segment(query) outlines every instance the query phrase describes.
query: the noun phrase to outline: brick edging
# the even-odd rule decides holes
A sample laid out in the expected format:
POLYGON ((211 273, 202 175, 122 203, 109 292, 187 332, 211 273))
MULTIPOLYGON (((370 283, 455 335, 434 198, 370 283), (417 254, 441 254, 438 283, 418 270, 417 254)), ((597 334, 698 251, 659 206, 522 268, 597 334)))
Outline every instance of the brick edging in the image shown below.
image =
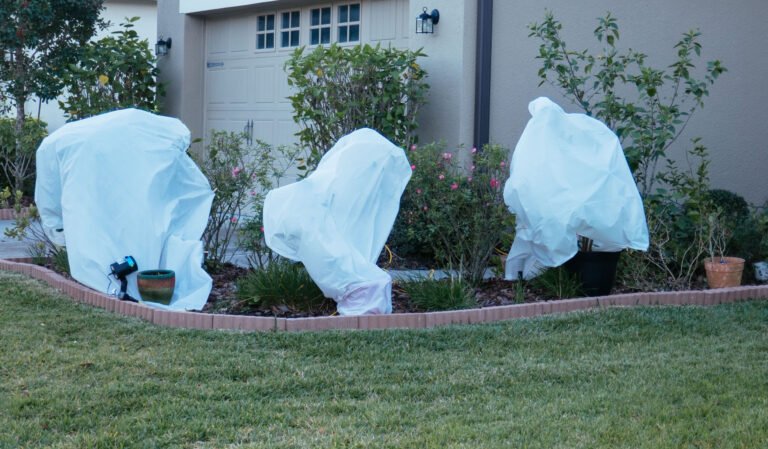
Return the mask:
MULTIPOLYGON (((0 209, 0 220, 12 220, 16 219, 16 214, 15 210, 11 208, 12 209, 0 209)), ((25 214, 28 212, 28 208, 24 207, 21 211, 25 214)))
POLYGON ((469 324, 493 322, 589 309, 628 306, 673 305, 711 305, 734 302, 749 299, 768 299, 768 285, 758 286, 746 286, 699 291, 635 293, 519 304, 456 311, 355 316, 339 316, 304 318, 278 318, 171 311, 162 310, 131 302, 120 301, 109 295, 95 291, 46 268, 29 263, 29 259, 13 260, 0 259, 0 270, 17 272, 40 280, 61 291, 76 302, 86 304, 124 315, 140 318, 160 326, 197 329, 215 329, 253 331, 297 331, 343 329, 391 329, 396 328, 419 329, 454 324, 469 324))

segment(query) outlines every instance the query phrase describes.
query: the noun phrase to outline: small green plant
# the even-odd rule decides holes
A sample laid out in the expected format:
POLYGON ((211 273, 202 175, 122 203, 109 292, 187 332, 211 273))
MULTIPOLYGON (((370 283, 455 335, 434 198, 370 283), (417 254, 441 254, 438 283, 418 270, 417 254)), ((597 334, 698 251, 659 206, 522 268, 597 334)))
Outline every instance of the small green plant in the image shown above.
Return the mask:
POLYGON ((164 86, 156 81, 159 71, 156 66, 156 60, 147 40, 140 38, 134 27, 139 17, 126 18, 120 29, 108 36, 88 43, 82 49, 82 55, 76 64, 70 65, 63 78, 66 95, 63 101, 59 101, 59 105, 71 121, 77 120, 113 110, 131 107, 154 112, 159 111, 159 99, 164 93, 164 86))
POLYGON ((262 270, 255 270, 244 277, 240 278, 237 283, 237 296, 245 307, 265 307, 270 308, 285 305, 291 309, 311 313, 323 310, 329 310, 332 306, 332 301, 325 298, 322 292, 313 281, 303 265, 282 259, 276 259, 262 270))
POLYGON ((569 272, 563 267, 549 268, 531 281, 534 288, 542 290, 547 297, 562 299, 573 298, 581 295, 581 284, 577 276, 569 272))
POLYGON ((341 137, 361 127, 368 127, 376 130, 397 145, 406 148, 413 142, 419 108, 424 103, 428 86, 424 80, 426 74, 416 60, 425 55, 419 50, 414 51, 366 45, 343 47, 334 44, 328 47, 320 46, 306 53, 303 47, 296 50, 285 64, 289 85, 293 87, 295 93, 289 97, 294 111, 294 120, 303 127, 298 134, 303 145, 312 151, 306 165, 309 170, 314 169, 322 156, 341 137))
POLYGON ((469 283, 475 285, 482 280, 491 258, 508 230, 508 212, 503 200, 503 186, 509 176, 508 161, 508 150, 498 145, 487 145, 480 151, 473 148, 462 164, 460 152, 446 152, 442 144, 432 144, 418 148, 414 145, 407 154, 412 165, 413 174, 403 199, 397 232, 411 232, 423 239, 432 247, 437 261, 445 267, 457 268, 469 283), (407 218, 410 222, 402 223, 407 218))
POLYGON ((448 279, 437 280, 433 278, 419 278, 398 282, 403 290, 407 293, 410 298, 413 305, 418 309, 422 311, 440 311, 465 309, 478 306, 477 305, 473 290, 469 284, 460 277, 452 277, 448 279))

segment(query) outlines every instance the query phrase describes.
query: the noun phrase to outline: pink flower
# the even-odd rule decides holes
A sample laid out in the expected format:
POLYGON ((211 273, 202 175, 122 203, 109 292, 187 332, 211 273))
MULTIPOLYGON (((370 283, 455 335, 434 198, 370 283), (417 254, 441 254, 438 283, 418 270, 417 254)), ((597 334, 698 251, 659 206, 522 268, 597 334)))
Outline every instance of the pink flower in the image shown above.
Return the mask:
POLYGON ((474 166, 476 165, 472 165, 470 168, 471 171, 474 171, 476 167, 474 166))
POLYGON ((439 180, 444 180, 445 178, 444 174, 440 174, 438 177, 439 180))
POLYGON ((458 185, 455 181, 454 183, 452 183, 450 187, 452 189, 450 190, 454 190, 458 189, 459 186, 458 185))
POLYGON ((428 211, 428 207, 427 206, 423 206, 423 211, 428 211))
POLYGON ((236 216, 232 216, 230 221, 234 224, 235 223, 237 223, 238 219, 236 216))
POLYGON ((468 182, 472 182, 473 178, 472 176, 469 176, 467 179, 468 182))
POLYGON ((411 167, 411 169, 413 172, 416 168, 415 164, 412 164, 411 167))
POLYGON ((249 192, 251 196, 256 196, 256 194, 257 194, 255 190, 252 190, 249 192))
POLYGON ((506 166, 506 165, 505 161, 501 161, 500 163, 500 167, 502 167, 502 168, 506 166))
POLYGON ((416 144, 412 144, 410 148, 411 151, 416 151, 417 147, 417 145, 416 144))
POLYGON ((490 184, 491 188, 495 189, 499 187, 500 184, 499 181, 494 178, 493 177, 490 181, 490 184))
POLYGON ((444 152, 442 156, 444 160, 451 160, 452 158, 452 154, 448 152, 444 152))
POLYGON ((264 228, 265 227, 261 226, 260 230, 263 234, 264 232, 264 228))
POLYGON ((234 167, 231 172, 232 176, 233 177, 237 177, 242 170, 240 167, 234 167))
POLYGON ((416 192, 417 194, 421 194, 422 193, 422 189, 418 188, 417 187, 416 192))
POLYGON ((475 147, 474 146, 471 150, 471 154, 476 154, 477 152, 477 148, 475 147))

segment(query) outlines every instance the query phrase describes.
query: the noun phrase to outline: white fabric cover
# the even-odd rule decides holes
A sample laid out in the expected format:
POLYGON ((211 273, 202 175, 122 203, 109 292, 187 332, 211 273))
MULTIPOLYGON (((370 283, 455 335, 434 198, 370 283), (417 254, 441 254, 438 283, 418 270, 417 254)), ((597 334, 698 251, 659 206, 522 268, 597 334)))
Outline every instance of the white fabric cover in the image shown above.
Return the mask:
POLYGON ((594 239, 593 251, 618 251, 625 248, 646 250, 649 244, 648 233, 642 201, 616 134, 601 122, 583 114, 568 114, 559 106, 547 98, 541 96, 528 105, 532 116, 517 144, 510 165, 510 176, 504 188, 504 199, 510 211, 516 215, 516 235, 506 261, 505 278, 515 280, 521 270, 525 279, 535 277, 545 267, 559 266, 574 256, 578 250, 577 235, 594 239))
MULTIPOLYGON (((139 270, 170 269, 176 273, 176 288, 170 307, 148 302, 155 307, 177 310, 198 310, 206 303, 212 284, 211 277, 202 269, 203 249, 200 239, 208 220, 213 194, 206 178, 186 153, 190 140, 190 132, 180 120, 133 109, 125 109, 66 124, 45 139, 37 151, 37 177, 35 199, 46 234, 60 244, 66 244, 72 276, 81 283, 102 292, 109 293, 120 285, 108 278, 110 264, 129 255, 135 257, 139 270)), ((128 294, 139 299, 135 272, 128 277, 128 294)))
POLYGON ((399 208, 400 198, 411 175, 410 165, 403 151, 375 131, 368 129, 360 129, 340 139, 323 157, 315 171, 304 180, 270 191, 266 197, 263 212, 265 240, 270 248, 284 257, 304 264, 309 274, 326 296, 337 301, 337 309, 341 315, 384 314, 391 313, 391 277, 375 264, 390 232, 399 208))

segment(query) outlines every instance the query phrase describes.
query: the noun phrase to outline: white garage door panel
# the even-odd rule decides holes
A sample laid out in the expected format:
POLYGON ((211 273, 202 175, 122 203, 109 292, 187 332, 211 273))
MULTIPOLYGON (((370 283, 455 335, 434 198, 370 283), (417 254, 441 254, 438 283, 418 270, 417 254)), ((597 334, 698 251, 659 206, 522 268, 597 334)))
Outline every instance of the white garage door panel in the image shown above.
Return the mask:
POLYGON ((253 103, 268 103, 270 108, 275 101, 276 92, 275 85, 275 70, 273 65, 268 65, 266 66, 258 66, 254 68, 253 75, 250 80, 250 84, 253 86, 254 92, 253 103))
POLYGON ((233 106, 244 105, 248 103, 248 93, 252 88, 252 84, 248 82, 249 78, 249 69, 245 67, 235 67, 237 68, 214 70, 210 70, 206 79, 206 91, 209 106, 217 105, 222 106, 228 105, 233 106))
MULTIPOLYGON (((309 40, 310 9, 322 6, 331 6, 333 14, 331 35, 335 37, 338 6, 350 2, 329 0, 323 3, 307 0, 302 5, 295 2, 274 2, 270 4, 259 4, 232 14, 206 17, 205 115, 206 138, 214 128, 241 132, 249 123, 253 124, 253 140, 262 140, 272 145, 286 145, 296 143, 299 126, 292 120, 293 111, 288 97, 294 92, 288 85, 284 65, 294 49, 256 49, 258 15, 275 14, 275 44, 280 45, 281 13, 299 10, 301 15, 300 45, 307 45, 309 40)), ((413 19, 408 16, 410 0, 359 0, 361 7, 360 35, 363 43, 379 43, 404 48, 408 47, 407 38, 413 19)))

